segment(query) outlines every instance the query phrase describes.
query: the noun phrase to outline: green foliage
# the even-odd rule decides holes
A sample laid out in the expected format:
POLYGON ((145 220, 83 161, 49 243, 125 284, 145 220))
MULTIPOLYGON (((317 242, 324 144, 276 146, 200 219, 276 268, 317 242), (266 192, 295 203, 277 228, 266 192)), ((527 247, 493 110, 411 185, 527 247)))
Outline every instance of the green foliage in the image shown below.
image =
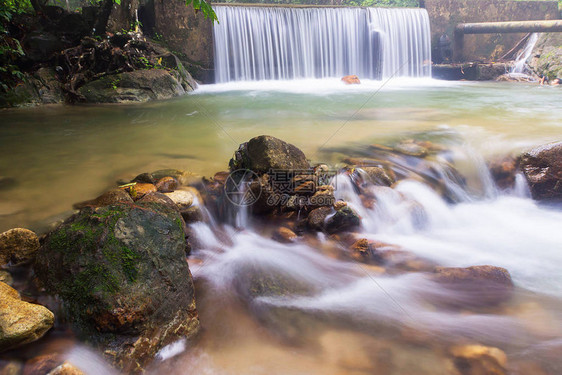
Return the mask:
POLYGON ((210 3, 205 0, 186 0, 186 6, 192 5, 196 12, 201 11, 202 11, 205 17, 205 18, 213 20, 218 22, 218 19, 210 3))
POLYGON ((22 48, 18 40, 10 36, 8 30, 8 25, 14 15, 26 12, 32 9, 29 0, 0 0, 0 90, 5 91, 24 79, 24 74, 21 72, 16 64, 18 58, 24 55, 22 48))

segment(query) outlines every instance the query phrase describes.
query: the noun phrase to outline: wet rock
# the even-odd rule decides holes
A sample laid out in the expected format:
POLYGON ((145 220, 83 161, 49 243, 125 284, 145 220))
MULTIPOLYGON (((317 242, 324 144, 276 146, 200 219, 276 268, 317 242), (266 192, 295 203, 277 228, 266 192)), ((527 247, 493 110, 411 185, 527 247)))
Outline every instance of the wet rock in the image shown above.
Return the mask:
POLYGON ((137 200, 143 197, 148 194, 156 192, 157 190, 156 186, 150 183, 135 183, 134 185, 130 185, 122 188, 123 190, 127 191, 133 200, 137 200))
POLYGON ((71 217, 55 230, 47 235, 35 265, 36 274, 48 291, 61 297, 66 315, 81 335, 92 344, 102 348, 115 365, 127 372, 141 371, 162 347, 181 338, 190 338, 198 332, 199 324, 195 303, 192 279, 185 257, 186 244, 182 218, 178 212, 167 205, 154 202, 138 202, 134 205, 121 204, 96 208, 88 207, 71 217))
POLYGON ((509 189, 514 187, 515 183, 516 176, 518 172, 518 161, 514 158, 509 156, 492 159, 492 160, 488 162, 488 167, 493 178, 496 184, 499 188, 504 190, 509 189))
POLYGON ((507 364, 507 355, 501 350, 494 347, 488 347, 480 345, 464 345, 451 348, 451 353, 454 358, 454 362, 457 369, 462 375, 502 375, 507 374, 506 368, 507 364))
POLYGON ((147 70, 138 70, 111 75, 106 76, 97 80, 87 83, 78 89, 78 93, 89 103, 114 103, 143 102, 166 99, 183 95, 186 93, 180 82, 168 71, 160 69, 149 69, 147 70))
POLYGON ((326 223, 326 218, 335 211, 330 207, 320 207, 313 210, 309 213, 307 223, 309 228, 320 231, 324 230, 326 223))
POLYGON ((424 157, 429 154, 428 149, 419 143, 412 140, 408 140, 401 142, 394 147, 394 151, 401 153, 405 155, 417 157, 424 157))
POLYGON ((31 359, 26 362, 24 368, 23 375, 47 375, 58 366, 63 362, 60 355, 55 353, 50 353, 52 354, 47 354, 38 356, 31 359))
POLYGON ((330 216, 326 219, 325 228, 328 233, 334 233, 346 231, 351 230, 361 225, 361 220, 359 215, 348 206, 346 206, 336 211, 334 215, 330 216))
POLYGON ((378 243, 371 243, 371 246, 375 246, 375 249, 379 250, 377 259, 380 259, 381 263, 388 267, 391 271, 408 272, 430 272, 435 269, 436 264, 426 259, 418 257, 417 255, 411 252, 403 250, 394 245, 378 243))
POLYGON ((33 232, 27 229, 21 228, 14 228, 0 234, 0 265, 6 264, 11 260, 15 265, 32 259, 39 248, 39 241, 37 235, 33 232))
POLYGON ((164 193, 164 195, 171 199, 177 206, 180 211, 184 211, 191 207, 195 201, 195 197, 193 193, 189 191, 183 190, 178 190, 168 193, 164 193))
POLYGON ((336 202, 334 194, 334 187, 330 185, 323 185, 317 187, 314 194, 310 198, 308 202, 310 207, 329 206, 333 206, 336 202))
POLYGON ((156 203, 167 206, 171 209, 179 211, 179 210, 176 204, 168 197, 164 194, 159 192, 153 192, 145 195, 140 199, 136 202, 139 203, 149 203, 151 202, 156 203))
POLYGON ((350 249, 350 253, 351 257, 357 261, 364 263, 370 263, 374 262, 379 264, 381 263, 380 256, 376 251, 375 246, 370 243, 367 239, 363 238, 358 240, 351 245, 350 249))
POLYGON ((265 135, 262 135, 251 139, 249 142, 242 144, 236 152, 234 158, 230 160, 229 166, 231 170, 243 169, 247 169, 259 174, 267 173, 271 170, 294 171, 299 171, 308 170, 310 166, 303 152, 295 146, 285 142, 277 138, 265 135))
POLYGON ((54 321, 54 314, 46 308, 42 306, 21 301, 19 294, 16 290, 4 283, 0 282, 0 352, 20 346, 37 340, 43 336, 53 325, 54 321))
POLYGON ((392 170, 381 167, 378 167, 363 167, 362 169, 366 174, 371 182, 377 185, 388 186, 392 186, 396 181, 396 177, 392 170))
POLYGON ((298 237, 291 229, 284 227, 280 227, 274 232, 273 237, 274 240, 284 243, 291 243, 295 241, 298 237))
POLYGON ((533 198, 539 200, 562 200, 562 142, 556 142, 535 148, 523 154, 520 160, 520 167, 524 174, 528 182, 533 198))
POLYGON ((116 204, 124 203, 128 203, 132 204, 133 200, 127 191, 117 188, 108 191, 104 193, 95 199, 77 203, 73 205, 73 209, 80 209, 84 208, 88 206, 97 207, 101 207, 116 204))
POLYGON ((200 206, 192 206, 182 211, 181 214, 186 223, 190 224, 191 223, 205 221, 206 218, 200 206))
POLYGON ((453 305, 478 307, 482 306, 493 306, 509 300, 514 286, 509 273, 506 269, 499 267, 487 265, 462 268, 458 268, 436 267, 432 279, 447 288, 455 292, 454 298, 448 302, 453 305))
POLYGON ((179 183, 175 178, 168 176, 162 178, 156 183, 156 187, 159 192, 166 193, 172 192, 178 188, 179 187, 179 183))
POLYGON ((172 177, 178 181, 182 185, 187 185, 192 177, 193 179, 193 174, 189 172, 181 170, 175 169, 161 169, 151 173, 152 178, 153 178, 157 181, 165 177, 172 177))
POLYGON ((339 200, 341 201, 336 201, 333 206, 333 208, 337 211, 347 206, 347 202, 343 201, 339 200))
POLYGON ((341 81, 348 85, 353 84, 359 84, 361 83, 357 75, 348 75, 341 78, 341 81))
POLYGON ((145 172, 138 175, 132 180, 131 179, 131 183, 145 183, 154 184, 156 181, 152 175, 153 174, 149 173, 145 172))
POLYGON ((525 74, 517 74, 507 73, 501 75, 495 79, 496 81, 501 82, 537 82, 536 78, 525 74))
POLYGON ((64 363, 58 366, 48 373, 47 375, 84 375, 86 374, 70 363, 68 362, 64 362, 64 363))

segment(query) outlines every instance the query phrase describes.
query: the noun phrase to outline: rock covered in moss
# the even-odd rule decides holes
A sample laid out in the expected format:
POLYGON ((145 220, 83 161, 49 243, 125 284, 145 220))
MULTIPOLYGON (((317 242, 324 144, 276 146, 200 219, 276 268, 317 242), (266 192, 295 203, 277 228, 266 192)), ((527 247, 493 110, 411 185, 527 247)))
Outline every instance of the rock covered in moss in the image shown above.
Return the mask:
POLYGON ((180 96, 186 93, 180 82, 173 71, 169 71, 162 69, 149 69, 147 70, 138 70, 113 75, 109 75, 100 79, 87 83, 78 89, 78 93, 88 102, 93 103, 115 103, 138 102, 144 102, 152 100, 160 100, 180 96))
POLYGON ((88 207, 71 217, 46 237, 43 247, 36 260, 35 269, 39 278, 49 291, 61 297, 68 317, 80 333, 95 345, 101 346, 117 366, 129 372, 139 370, 151 360, 160 348, 180 338, 193 336, 198 330, 199 324, 195 303, 193 284, 185 255, 186 245, 183 222, 179 212, 165 203, 138 201, 135 205, 121 204, 96 208, 88 207))
POLYGON ((296 171, 308 170, 310 166, 304 153, 295 146, 272 136, 263 135, 253 138, 246 143, 242 144, 236 152, 234 157, 229 163, 231 170, 244 169, 248 169, 256 173, 266 173, 271 170, 296 171))
POLYGON ((54 317, 53 313, 43 306, 22 301, 17 291, 1 281, 0 283, 0 352, 17 347, 35 341, 43 336, 54 324, 54 317))

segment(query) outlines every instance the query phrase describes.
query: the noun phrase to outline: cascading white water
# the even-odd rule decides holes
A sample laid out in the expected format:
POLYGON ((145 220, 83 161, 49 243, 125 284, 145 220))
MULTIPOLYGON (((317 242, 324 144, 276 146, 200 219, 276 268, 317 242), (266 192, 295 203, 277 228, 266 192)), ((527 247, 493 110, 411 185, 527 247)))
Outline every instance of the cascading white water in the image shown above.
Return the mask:
POLYGON ((339 77, 356 73, 360 78, 379 79, 393 76, 426 77, 431 75, 430 59, 430 32, 427 12, 423 9, 339 8, 298 8, 215 6, 220 23, 214 25, 215 65, 215 77, 217 82, 248 80, 280 80, 306 78, 339 77))
POLYGON ((529 38, 525 46, 517 55, 513 66, 510 73, 521 73, 519 74, 525 73, 526 62, 530 57, 536 43, 538 39, 539 33, 533 33, 529 38))

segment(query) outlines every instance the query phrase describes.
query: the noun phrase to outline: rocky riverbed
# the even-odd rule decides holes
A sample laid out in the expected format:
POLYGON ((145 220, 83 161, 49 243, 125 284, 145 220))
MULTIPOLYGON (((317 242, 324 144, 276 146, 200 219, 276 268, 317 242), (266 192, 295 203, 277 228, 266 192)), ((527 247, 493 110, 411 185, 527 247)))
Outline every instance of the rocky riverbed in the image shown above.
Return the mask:
MULTIPOLYGON (((162 349, 180 340, 196 348, 201 327, 214 324, 200 319, 197 309, 198 298, 207 299, 214 290, 204 283, 194 285, 190 269, 201 255, 197 250, 208 247, 200 225, 211 225, 224 242, 232 241, 236 234, 230 230, 242 231, 252 217, 256 233, 286 246, 301 244, 318 250, 318 255, 343 262, 358 263, 361 269, 391 278, 403 275, 421 276, 431 287, 423 292, 425 302, 438 311, 461 311, 467 314, 503 314, 514 306, 514 293, 517 289, 508 270, 494 265, 475 265, 471 267, 447 267, 411 252, 403 246, 371 239, 366 229, 369 225, 365 210, 383 207, 385 195, 402 203, 400 215, 410 218, 414 224, 423 227, 428 214, 420 204, 398 191, 397 187, 411 181, 421 181, 454 206, 461 198, 458 188, 467 185, 466 178, 456 169, 447 146, 426 140, 408 139, 387 145, 369 145, 360 150, 333 150, 342 156, 338 168, 324 164, 311 165, 306 155, 295 146, 270 136, 258 136, 241 145, 229 163, 230 169, 196 181, 189 173, 172 169, 144 173, 91 200, 75 204, 76 213, 44 235, 38 236, 27 229, 15 228, 0 234, 0 329, 0 374, 80 374, 81 363, 66 362, 64 354, 76 341, 90 344, 117 370, 127 373, 137 373, 149 368, 162 349), (344 200, 340 192, 351 189, 354 199, 344 200), (335 184, 335 178, 345 179, 351 184, 335 184)), ((309 311, 281 305, 263 305, 264 298, 313 297, 319 286, 304 275, 260 268, 256 265, 237 269, 236 289, 263 324, 290 341, 299 340, 315 318, 330 325, 341 325, 341 316, 329 314, 316 317, 309 311)), ((534 200, 558 203, 562 198, 559 187, 562 183, 562 146, 560 142, 542 146, 515 157, 502 156, 488 162, 489 170, 499 189, 515 189, 519 174, 525 177, 534 200)), ((511 365, 503 349, 470 340, 428 338, 421 341, 440 348, 441 356, 451 363, 450 374, 505 374, 541 364, 511 365)), ((398 341, 419 342, 422 332, 403 331, 398 341)), ((371 320, 366 327, 380 324, 371 320)))

